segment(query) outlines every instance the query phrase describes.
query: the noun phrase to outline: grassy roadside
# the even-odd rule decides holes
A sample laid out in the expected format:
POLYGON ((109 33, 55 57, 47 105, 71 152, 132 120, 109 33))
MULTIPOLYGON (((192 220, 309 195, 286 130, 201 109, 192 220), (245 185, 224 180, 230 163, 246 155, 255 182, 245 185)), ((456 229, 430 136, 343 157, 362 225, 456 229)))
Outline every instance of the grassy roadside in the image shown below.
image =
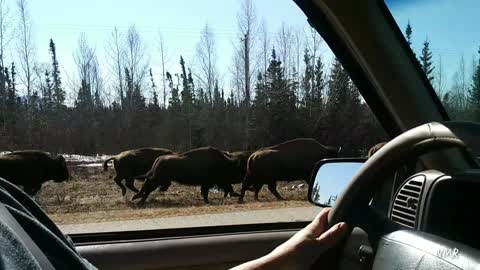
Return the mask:
MULTIPOLYGON (((71 178, 68 182, 59 183, 47 182, 36 196, 36 200, 57 224, 95 223, 99 222, 169 217, 253 210, 308 206, 307 195, 307 186, 302 182, 280 183, 278 189, 286 201, 277 201, 273 195, 265 187, 260 193, 260 202, 253 201, 253 193, 247 193, 245 204, 237 204, 237 198, 229 198, 223 199, 223 192, 212 190, 209 196, 210 204, 206 205, 201 197, 199 187, 191 187, 174 184, 165 192, 154 191, 149 198, 145 208, 139 208, 129 200, 133 193, 127 192, 126 198, 121 196, 120 189, 111 178, 114 174, 112 167, 106 172, 100 167, 80 167, 70 166, 71 178)), ((241 186, 237 185, 233 188, 239 192, 241 186)), ((141 186, 142 182, 136 182, 137 189, 141 186)))

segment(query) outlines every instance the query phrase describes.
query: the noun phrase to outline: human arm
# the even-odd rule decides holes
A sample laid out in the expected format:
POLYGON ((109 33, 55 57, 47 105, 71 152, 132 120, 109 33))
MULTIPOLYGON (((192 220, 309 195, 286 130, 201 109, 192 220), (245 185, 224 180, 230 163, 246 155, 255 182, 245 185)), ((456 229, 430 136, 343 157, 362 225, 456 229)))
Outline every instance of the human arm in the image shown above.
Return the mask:
POLYGON ((321 254, 329 249, 342 240, 348 231, 346 223, 339 223, 331 227, 329 230, 325 231, 327 227, 327 219, 330 208, 324 208, 314 219, 311 223, 297 233, 287 241, 276 248, 268 254, 260 258, 244 263, 229 270, 259 270, 282 269, 308 269, 317 259, 321 254))

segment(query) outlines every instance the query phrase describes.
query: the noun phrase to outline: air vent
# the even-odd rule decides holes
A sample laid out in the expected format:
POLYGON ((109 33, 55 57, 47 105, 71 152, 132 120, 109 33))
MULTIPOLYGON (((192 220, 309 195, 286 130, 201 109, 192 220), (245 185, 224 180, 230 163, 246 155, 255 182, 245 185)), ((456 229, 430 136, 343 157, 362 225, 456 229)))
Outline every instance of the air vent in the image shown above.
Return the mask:
POLYGON ((405 183, 400 189, 395 198, 391 212, 391 219, 396 222, 402 225, 407 227, 414 228, 416 224, 418 205, 423 187, 424 183, 424 176, 419 176, 413 178, 405 183))

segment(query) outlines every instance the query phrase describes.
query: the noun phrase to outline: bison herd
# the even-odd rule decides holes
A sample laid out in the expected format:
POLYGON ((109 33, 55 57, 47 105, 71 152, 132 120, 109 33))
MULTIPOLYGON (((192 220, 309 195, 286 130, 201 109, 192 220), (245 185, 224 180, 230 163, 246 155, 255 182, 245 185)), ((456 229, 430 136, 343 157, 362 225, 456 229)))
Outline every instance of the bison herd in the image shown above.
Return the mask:
MULTIPOLYGON (((277 181, 283 181, 308 180, 315 164, 321 159, 338 157, 342 147, 326 146, 311 138, 300 138, 252 151, 243 151, 231 152, 212 147, 203 147, 180 153, 161 148, 143 148, 124 151, 104 161, 103 166, 104 170, 108 171, 108 163, 112 161, 116 174, 112 180, 120 187, 122 196, 126 194, 127 188, 135 193, 131 200, 143 205, 150 194, 157 189, 166 192, 173 182, 180 185, 199 186, 205 203, 209 203, 208 198, 209 191, 213 186, 223 190, 225 196, 238 197, 241 204, 247 191, 254 191, 254 198, 258 201, 258 195, 263 185, 267 185, 270 192, 279 200, 284 200, 277 190, 277 181), (136 179, 144 182, 139 191, 134 184, 136 179), (234 191, 233 184, 241 184, 240 194, 234 191)), ((27 194, 33 196, 40 190, 43 183, 50 180, 61 182, 69 179, 69 173, 65 159, 60 155, 54 156, 41 151, 30 150, 9 153, 0 156, 0 176, 16 185, 21 186, 27 194)), ((373 154, 375 149, 368 153, 373 154)))

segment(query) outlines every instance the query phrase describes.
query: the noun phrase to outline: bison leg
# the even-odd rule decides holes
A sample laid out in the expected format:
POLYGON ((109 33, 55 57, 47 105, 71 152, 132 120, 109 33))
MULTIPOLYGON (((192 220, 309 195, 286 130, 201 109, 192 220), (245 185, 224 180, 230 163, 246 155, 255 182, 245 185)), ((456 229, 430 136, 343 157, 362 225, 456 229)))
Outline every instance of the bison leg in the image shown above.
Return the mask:
POLYGON ((203 185, 200 187, 200 191, 202 192, 203 201, 207 204, 211 203, 208 200, 208 192, 212 186, 210 185, 203 185))
POLYGON ((201 193, 203 197, 205 203, 208 204, 209 204, 208 198, 208 194, 209 192, 210 186, 206 185, 202 185, 201 188, 201 193))
POLYGON ((244 203, 244 200, 243 199, 245 195, 245 193, 249 186, 249 184, 246 180, 242 183, 241 192, 239 198, 238 203, 244 203))
POLYGON ((133 201, 139 198, 141 198, 141 199, 138 204, 139 205, 143 205, 147 199, 150 193, 154 191, 158 186, 158 184, 153 181, 149 179, 147 179, 144 183, 140 191, 135 194, 131 199, 133 201))
POLYGON ((261 189, 263 186, 263 184, 261 183, 257 183, 253 185, 253 189, 255 193, 254 198, 257 201, 259 201, 259 193, 261 189))
POLYGON ((211 186, 207 185, 202 185, 200 188, 201 194, 202 192, 203 201, 207 204, 209 204, 208 199, 208 191, 210 190, 211 186))
POLYGON ((134 179, 131 178, 127 178, 125 182, 125 186, 132 191, 136 193, 139 191, 134 185, 134 179))
POLYGON ((122 179, 120 177, 116 176, 114 178, 115 183, 121 188, 122 192, 122 196, 125 196, 126 192, 126 189, 122 182, 122 179))
POLYGON ((233 189, 232 185, 231 184, 227 184, 223 186, 222 187, 223 191, 224 189, 224 198, 226 198, 228 194, 229 195, 232 197, 239 197, 240 195, 240 194, 235 192, 233 189))
POLYGON ((278 192, 276 188, 277 186, 276 182, 272 182, 268 184, 268 188, 273 195, 279 200, 285 200, 285 199, 281 197, 281 196, 278 192))

